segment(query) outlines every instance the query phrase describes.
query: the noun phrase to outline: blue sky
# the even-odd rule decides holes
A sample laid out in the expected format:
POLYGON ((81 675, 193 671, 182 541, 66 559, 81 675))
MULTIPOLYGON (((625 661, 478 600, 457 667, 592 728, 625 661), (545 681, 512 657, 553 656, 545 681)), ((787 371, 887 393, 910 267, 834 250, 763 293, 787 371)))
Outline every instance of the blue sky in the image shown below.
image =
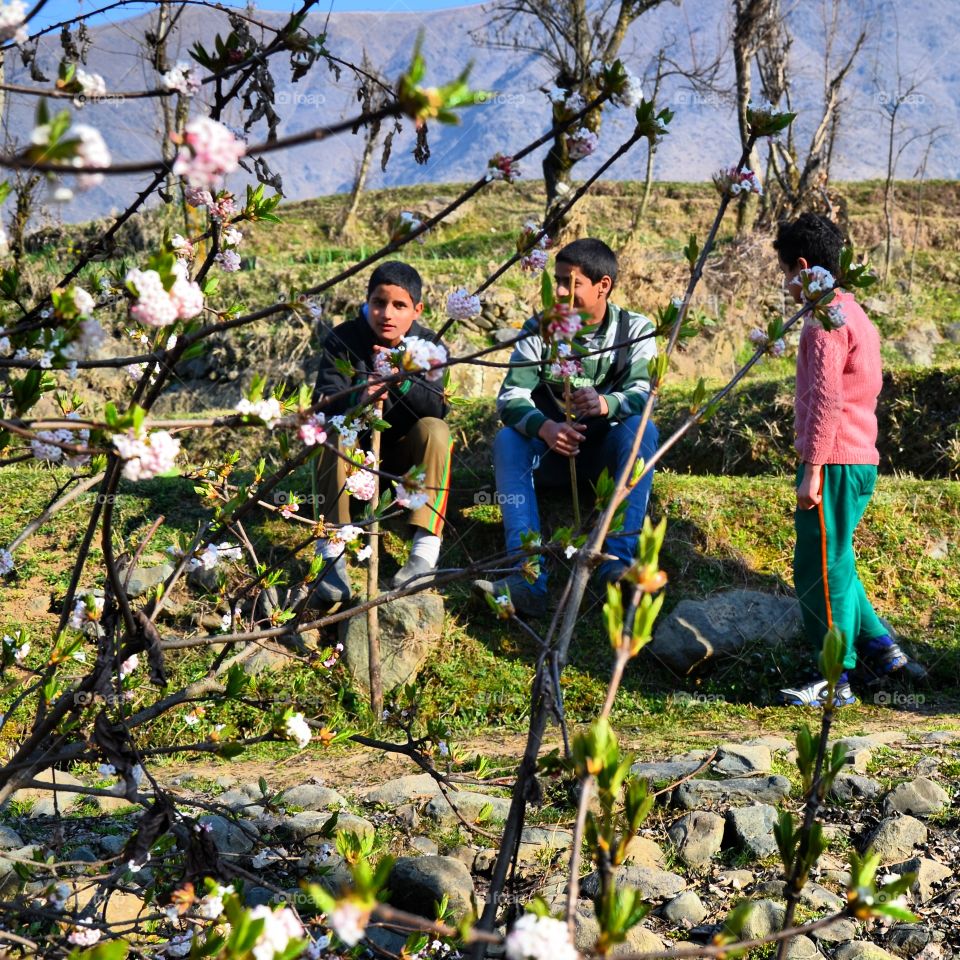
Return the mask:
MULTIPOLYGON (((424 11, 469 5, 471 0, 319 0, 315 8, 319 12, 326 12, 332 4, 334 11, 424 11)), ((31 22, 31 29, 42 28, 76 16, 80 13, 93 11, 109 5, 110 0, 49 0, 41 11, 31 22)), ((132 3, 124 7, 117 8, 90 21, 92 23, 123 19, 153 7, 154 3, 132 3)), ((300 6, 299 0, 259 0, 255 6, 260 9, 290 12, 300 6)), ((246 5, 242 0, 221 0, 224 4, 242 8, 246 5)), ((32 8, 32 4, 28 4, 28 9, 32 8)))

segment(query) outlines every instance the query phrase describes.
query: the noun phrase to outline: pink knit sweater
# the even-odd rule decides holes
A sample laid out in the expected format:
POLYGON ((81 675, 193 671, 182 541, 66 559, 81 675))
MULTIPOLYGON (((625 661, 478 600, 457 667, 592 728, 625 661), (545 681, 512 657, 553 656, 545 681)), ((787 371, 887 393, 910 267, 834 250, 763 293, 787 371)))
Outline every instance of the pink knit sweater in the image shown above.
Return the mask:
POLYGON ((876 403, 882 384, 882 377, 879 333, 851 293, 839 290, 832 303, 841 307, 846 321, 844 325, 827 331, 808 315, 800 338, 797 367, 795 409, 796 448, 803 462, 818 464, 878 464, 876 403))

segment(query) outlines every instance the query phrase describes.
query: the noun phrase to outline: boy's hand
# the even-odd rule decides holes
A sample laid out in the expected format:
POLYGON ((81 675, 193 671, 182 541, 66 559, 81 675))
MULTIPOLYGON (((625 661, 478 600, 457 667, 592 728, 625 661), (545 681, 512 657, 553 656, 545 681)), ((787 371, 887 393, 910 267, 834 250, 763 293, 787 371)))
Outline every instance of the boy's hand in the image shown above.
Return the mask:
POLYGON ((605 398, 597 393, 596 389, 591 386, 584 386, 573 392, 571 396, 573 411, 578 417, 587 416, 593 416, 606 417, 610 411, 605 398))
POLYGON ((579 451, 579 446, 586 434, 586 426, 578 423, 565 423, 548 420, 540 428, 539 435, 547 444, 550 449, 559 454, 568 457, 575 456, 579 451))
POLYGON ((820 504, 822 500, 821 489, 821 465, 817 464, 804 463, 804 471, 797 492, 797 505, 800 510, 809 510, 820 504))

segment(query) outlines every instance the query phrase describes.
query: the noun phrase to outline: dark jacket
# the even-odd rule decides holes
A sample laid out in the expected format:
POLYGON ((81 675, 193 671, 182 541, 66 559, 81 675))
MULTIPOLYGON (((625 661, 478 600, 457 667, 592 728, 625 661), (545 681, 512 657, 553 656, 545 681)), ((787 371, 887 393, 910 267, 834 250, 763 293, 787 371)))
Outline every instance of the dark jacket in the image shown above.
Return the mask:
MULTIPOLYGON (((318 402, 320 397, 338 394, 354 385, 362 388, 336 398, 322 408, 326 416, 344 413, 361 402, 368 375, 374 371, 373 364, 375 333, 363 315, 332 328, 325 339, 314 394, 314 402, 318 402), (352 378, 337 368, 336 360, 345 360, 352 365, 354 372, 352 378)), ((385 437, 398 438, 405 435, 418 420, 425 417, 445 418, 449 406, 444 402, 441 381, 427 381, 422 374, 413 374, 389 389, 384 402, 384 420, 392 427, 385 437)), ((406 336, 435 340, 433 332, 415 322, 406 336)))

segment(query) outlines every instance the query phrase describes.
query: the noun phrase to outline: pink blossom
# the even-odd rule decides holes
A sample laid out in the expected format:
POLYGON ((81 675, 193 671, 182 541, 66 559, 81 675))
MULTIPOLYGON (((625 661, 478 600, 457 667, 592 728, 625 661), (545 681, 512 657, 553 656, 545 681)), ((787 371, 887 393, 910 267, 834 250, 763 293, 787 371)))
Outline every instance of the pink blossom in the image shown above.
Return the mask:
POLYGON ((209 213, 212 218, 218 220, 225 220, 234 214, 237 210, 234 196, 230 193, 225 191, 220 193, 207 204, 209 213))
POLYGON ((556 379, 566 379, 572 377, 579 376, 582 372, 582 368, 579 361, 571 359, 561 359, 554 363, 550 367, 550 376, 556 379))
POLYGON ((376 475, 365 470, 361 470, 348 477, 345 482, 346 488, 352 496, 361 501, 368 501, 372 499, 376 492, 376 488, 377 480, 376 475))
POLYGON ((553 338, 568 340, 572 339, 580 330, 582 326, 582 321, 579 313, 571 304, 556 302, 551 309, 544 314, 544 321, 548 335, 553 338))
POLYGON ((535 248, 521 258, 520 263, 522 269, 534 273, 538 273, 544 269, 548 262, 549 256, 546 250, 541 248, 535 248))
POLYGON ((298 434, 302 442, 307 446, 311 446, 324 443, 328 437, 325 428, 325 417, 323 413, 314 413, 305 422, 301 424, 298 430, 298 434))
POLYGON ((719 170, 713 177, 714 184, 720 193, 732 196, 753 192, 758 195, 762 195, 762 186, 756 174, 745 168, 739 171, 734 167, 719 170))
POLYGON ((158 327, 166 326, 175 322, 177 318, 177 308, 164 288, 159 274, 153 269, 143 271, 133 268, 125 275, 125 282, 134 287, 138 299, 130 308, 131 317, 146 325, 158 327))
POLYGON ((184 189, 184 197, 187 204, 194 207, 210 207, 214 202, 213 197, 209 190, 187 186, 184 189))
POLYGON ((117 454, 124 460, 123 477, 135 482, 171 472, 174 468, 174 461, 180 450, 180 440, 171 436, 167 431, 156 430, 145 438, 141 435, 134 434, 132 430, 124 434, 113 435, 111 439, 117 454))
MULTIPOLYGON (((94 128, 84 124, 74 124, 69 131, 69 139, 79 139, 72 163, 74 167, 109 167, 111 162, 111 156, 100 132, 94 128)), ((89 173, 77 175, 77 187, 82 191, 92 188, 101 184, 104 178, 103 174, 89 173)))
POLYGON ((178 61, 175 66, 161 76, 161 85, 164 89, 177 92, 184 96, 190 97, 199 92, 201 85, 200 75, 188 62, 178 61))
POLYGON ((231 131, 222 124, 207 117, 198 117, 186 125, 179 151, 173 165, 173 173, 184 177, 191 186, 212 189, 220 184, 224 175, 237 169, 239 160, 246 152, 246 145, 235 137, 231 131))
POLYGON ((199 314, 203 310, 204 300, 202 291, 198 284, 190 279, 186 264, 181 259, 174 264, 173 270, 176 276, 175 281, 169 293, 169 298, 176 310, 178 319, 191 319, 199 314))
POLYGON ((290 519, 295 514, 299 512, 299 502, 291 501, 282 505, 279 510, 280 514, 286 519, 290 519))
POLYGON ((498 180, 502 180, 508 183, 512 183, 515 178, 521 176, 519 164, 510 156, 503 155, 498 152, 488 162, 488 171, 486 177, 487 181, 498 180))
POLYGON ((466 289, 462 287, 447 296, 447 313, 450 318, 463 321, 471 319, 479 315, 481 311, 481 303, 479 297, 468 293, 466 289))
POLYGON ((240 269, 241 259, 238 253, 232 250, 222 250, 216 255, 215 260, 225 272, 235 272, 240 269))
POLYGON ((566 142, 569 158, 573 161, 579 161, 594 153, 599 143, 599 137, 595 132, 583 127, 580 127, 567 135, 566 142))
POLYGON ((195 254, 194 247, 191 240, 178 234, 173 236, 170 242, 171 248, 176 252, 177 256, 189 259, 193 258, 195 254))

